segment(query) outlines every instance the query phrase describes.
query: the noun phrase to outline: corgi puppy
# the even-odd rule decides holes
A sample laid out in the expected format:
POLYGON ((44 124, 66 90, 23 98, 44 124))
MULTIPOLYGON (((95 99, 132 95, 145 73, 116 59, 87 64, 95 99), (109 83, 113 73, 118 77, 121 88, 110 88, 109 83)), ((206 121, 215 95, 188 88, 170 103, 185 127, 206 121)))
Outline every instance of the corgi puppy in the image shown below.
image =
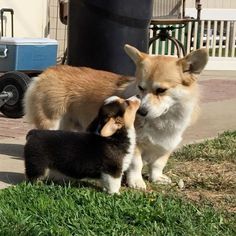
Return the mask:
POLYGON ((105 100, 104 104, 100 109, 98 114, 94 121, 91 123, 90 127, 96 126, 98 134, 93 133, 64 131, 42 130, 32 130, 28 132, 26 144, 24 148, 25 168, 26 177, 30 181, 35 181, 43 177, 47 174, 47 170, 52 170, 60 173, 66 176, 77 179, 88 178, 97 178, 101 179, 103 188, 110 194, 119 193, 123 172, 127 170, 134 155, 134 151, 136 143, 136 138, 134 124, 135 116, 140 104, 140 100, 135 97, 130 98, 126 100, 114 96, 105 100))
POLYGON ((141 100, 141 104, 135 121, 135 125, 137 136, 137 146, 134 157, 127 173, 127 182, 130 187, 146 189, 142 176, 142 170, 143 164, 148 164, 149 168, 149 176, 151 181, 161 183, 171 183, 171 179, 162 173, 170 155, 181 141, 183 133, 195 118, 198 110, 198 98, 199 94, 197 82, 197 75, 201 73, 208 61, 208 52, 204 49, 197 49, 181 59, 169 56, 152 56, 142 52, 135 48, 129 45, 125 45, 125 50, 128 55, 136 65, 136 78, 127 77, 108 72, 96 70, 90 68, 82 67, 77 68, 64 65, 49 68, 36 78, 32 82, 26 92, 24 99, 24 106, 26 116, 30 122, 40 129, 84 130, 95 117, 100 106, 107 97, 114 95, 126 98, 137 94, 141 100))

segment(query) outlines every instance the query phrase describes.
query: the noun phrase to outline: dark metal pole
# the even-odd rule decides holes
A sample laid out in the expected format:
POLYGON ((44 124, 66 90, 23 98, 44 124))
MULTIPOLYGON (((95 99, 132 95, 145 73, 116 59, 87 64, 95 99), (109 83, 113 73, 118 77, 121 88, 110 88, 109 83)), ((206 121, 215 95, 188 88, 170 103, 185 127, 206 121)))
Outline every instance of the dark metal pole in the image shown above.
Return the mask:
POLYGON ((196 0, 196 6, 195 4, 197 11, 197 20, 199 21, 201 17, 201 13, 202 7, 201 0, 196 0))
POLYGON ((14 24, 13 20, 14 10, 9 8, 3 8, 0 10, 1 18, 1 36, 3 36, 3 16, 4 12, 10 12, 11 14, 11 25, 12 37, 14 37, 14 24))
POLYGON ((3 36, 3 12, 1 8, 0 12, 1 16, 1 36, 3 36))

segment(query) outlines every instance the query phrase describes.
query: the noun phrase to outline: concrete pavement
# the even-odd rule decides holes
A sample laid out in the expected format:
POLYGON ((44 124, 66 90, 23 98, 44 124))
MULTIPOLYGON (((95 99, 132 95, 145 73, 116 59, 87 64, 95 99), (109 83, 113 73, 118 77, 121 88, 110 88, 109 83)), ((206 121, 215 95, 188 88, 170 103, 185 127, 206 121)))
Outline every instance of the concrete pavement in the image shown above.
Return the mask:
MULTIPOLYGON (((202 93, 200 106, 201 108, 201 112, 198 120, 195 124, 188 128, 184 135, 184 139, 182 144, 185 144, 197 142, 217 136, 217 134, 227 130, 236 130, 236 71, 205 71, 201 77, 199 82, 202 93)), ((23 154, 23 146, 25 142, 25 134, 32 127, 23 120, 25 119, 9 119, 0 114, 0 189, 19 183, 24 180, 24 163, 22 158, 23 154)))
POLYGON ((14 138, 0 139, 0 189, 3 188, 19 183, 25 179, 24 174, 24 170, 23 153, 23 149, 25 141, 24 137, 20 137, 22 138, 14 138))
POLYGON ((184 134, 184 138, 182 144, 186 144, 201 141, 208 138, 212 138, 217 136, 217 134, 221 133, 228 130, 236 130, 236 71, 206 71, 201 77, 199 82, 201 94, 200 110, 200 114, 198 119, 196 123, 189 127, 184 134))

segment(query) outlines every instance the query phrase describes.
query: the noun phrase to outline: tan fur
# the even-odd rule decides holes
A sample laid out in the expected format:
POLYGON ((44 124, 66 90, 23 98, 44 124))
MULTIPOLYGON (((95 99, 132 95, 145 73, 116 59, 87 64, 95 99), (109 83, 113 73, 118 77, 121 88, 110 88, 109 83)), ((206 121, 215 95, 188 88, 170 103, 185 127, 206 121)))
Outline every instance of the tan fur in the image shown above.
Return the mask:
POLYGON ((140 105, 140 101, 136 100, 132 101, 127 100, 129 101, 129 106, 126 110, 125 114, 124 115, 124 119, 126 128, 129 128, 134 125, 135 119, 135 114, 137 114, 133 112, 133 110, 137 111, 140 105))
POLYGON ((208 56, 206 50, 202 49, 193 52, 181 59, 167 56, 151 56, 141 52, 129 45, 125 45, 125 50, 136 65, 136 80, 131 78, 104 71, 95 70, 83 67, 79 68, 67 66, 57 66, 48 69, 40 75, 30 86, 26 93, 24 101, 26 117, 38 128, 45 129, 53 129, 60 121, 60 128, 65 129, 85 129, 91 121, 96 115, 100 106, 107 97, 114 95, 126 98, 138 94, 141 99, 141 103, 140 110, 145 109, 149 112, 145 117, 137 116, 135 122, 137 137, 138 150, 127 175, 128 182, 129 186, 139 188, 145 188, 145 184, 141 175, 142 163, 145 162, 149 164, 150 168, 150 176, 156 176, 151 180, 156 181, 169 182, 168 178, 161 173, 170 154, 177 146, 181 140, 184 131, 196 117, 198 110, 198 97, 199 95, 196 75, 202 71, 207 62, 208 56), (153 174, 156 168, 159 172, 153 174))
POLYGON ((130 79, 113 73, 91 69, 84 67, 78 68, 65 65, 49 68, 36 78, 33 85, 28 89, 25 95, 24 101, 26 118, 38 128, 41 129, 52 129, 55 125, 58 119, 59 119, 66 113, 70 113, 70 117, 71 119, 75 118, 74 122, 77 122, 77 119, 81 113, 85 116, 82 120, 79 120, 82 126, 86 126, 95 116, 98 110, 98 109, 106 98, 112 95, 116 92, 119 93, 119 89, 125 86, 125 85, 130 79))
MULTIPOLYGON (((150 103, 154 106, 158 106, 161 101, 163 96, 168 95, 168 92, 167 92, 160 96, 156 96, 155 92, 155 88, 159 86, 160 87, 169 89, 170 88, 181 87, 181 89, 187 91, 192 94, 190 95, 198 100, 199 98, 199 93, 198 86, 196 82, 197 78, 195 74, 192 74, 188 72, 186 73, 183 72, 183 67, 188 63, 183 59, 179 60, 175 57, 155 56, 151 57, 146 56, 142 61, 138 62, 137 67, 137 71, 136 75, 138 79, 138 83, 145 87, 146 91, 143 93, 150 93, 151 98, 150 99, 150 103)), ((195 105, 191 123, 194 122, 197 118, 199 111, 198 102, 196 102, 195 105)), ((188 99, 188 97, 185 98, 188 99)))

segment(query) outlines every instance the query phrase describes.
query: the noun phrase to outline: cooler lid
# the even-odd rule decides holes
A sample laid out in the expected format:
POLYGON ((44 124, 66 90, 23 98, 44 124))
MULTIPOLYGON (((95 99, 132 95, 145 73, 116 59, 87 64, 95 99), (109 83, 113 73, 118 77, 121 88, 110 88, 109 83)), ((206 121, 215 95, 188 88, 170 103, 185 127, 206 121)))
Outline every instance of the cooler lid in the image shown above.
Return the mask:
POLYGON ((1 37, 0 40, 0 44, 11 45, 56 45, 58 44, 57 40, 46 38, 17 38, 5 37, 1 37))

